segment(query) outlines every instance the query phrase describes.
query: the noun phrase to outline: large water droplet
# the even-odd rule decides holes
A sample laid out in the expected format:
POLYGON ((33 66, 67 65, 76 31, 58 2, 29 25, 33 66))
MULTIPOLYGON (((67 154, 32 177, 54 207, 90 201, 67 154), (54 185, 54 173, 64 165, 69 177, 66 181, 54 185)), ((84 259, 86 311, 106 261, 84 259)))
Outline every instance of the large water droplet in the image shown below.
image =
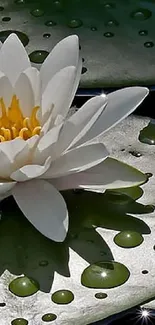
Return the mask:
POLYGON ((133 231, 132 231, 128 230, 130 231, 122 231, 117 234, 114 238, 114 242, 119 246, 125 248, 130 248, 138 246, 144 241, 143 237, 140 233, 133 231))
POLYGON ((140 36, 144 36, 148 35, 148 31, 146 30, 140 30, 139 33, 140 36))
POLYGON ((28 323, 29 322, 25 319, 21 318, 16 318, 18 319, 14 319, 11 323, 11 325, 27 325, 28 323))
POLYGON ((107 190, 104 194, 104 198, 105 196, 106 200, 113 204, 117 204, 121 205, 128 204, 131 202, 132 202, 132 197, 127 195, 122 192, 118 190, 107 190))
POLYGON ((47 56, 48 56, 49 52, 48 52, 44 50, 38 50, 34 51, 29 55, 30 61, 36 63, 40 64, 43 63, 47 56))
POLYGON ((26 297, 34 294, 39 290, 39 286, 38 282, 31 278, 25 277, 27 276, 23 276, 15 279, 9 284, 9 290, 14 294, 21 297, 26 297))
POLYGON ((110 38, 114 36, 114 33, 110 32, 108 32, 104 33, 104 35, 105 37, 110 38))
POLYGON ((0 307, 5 307, 6 305, 6 303, 0 303, 0 307))
POLYGON ((56 22, 55 22, 51 20, 47 21, 45 23, 46 26, 51 27, 56 25, 56 22))
POLYGON ((79 19, 73 19, 68 22, 68 26, 72 28, 77 28, 82 26, 83 22, 79 19))
POLYGON ((141 187, 135 186, 135 187, 125 188, 116 189, 112 191, 108 190, 104 193, 106 194, 107 193, 114 195, 116 194, 125 195, 125 197, 122 196, 122 198, 121 197, 119 198, 120 197, 115 197, 115 201, 118 200, 119 200, 118 202, 119 204, 120 199, 122 200, 123 198, 123 201, 124 203, 126 199, 127 201, 125 202, 130 203, 126 197, 127 196, 128 196, 133 199, 136 200, 142 196, 143 195, 143 191, 141 187))
POLYGON ((145 20, 151 17, 152 13, 150 10, 141 8, 137 10, 136 10, 131 13, 131 18, 135 19, 136 20, 141 20, 139 21, 145 20))
POLYGON ((29 39, 27 35, 24 33, 19 31, 13 30, 4 30, 6 31, 1 31, 0 34, 0 41, 3 43, 11 33, 15 33, 19 38, 23 45, 25 46, 29 43, 29 39))
POLYGON ((81 281, 82 285, 83 285, 90 288, 98 288, 103 289, 116 287, 121 285, 127 281, 130 275, 130 273, 126 266, 120 263, 113 261, 107 261, 105 262, 98 262, 91 265, 84 270, 81 277, 81 281))
POLYGON ((4 7, 0 6, 0 11, 3 11, 4 9, 4 7))
POLYGON ((150 122, 148 125, 149 126, 147 126, 140 131, 139 137, 139 141, 143 143, 151 145, 155 145, 155 124, 150 122))
POLYGON ((32 9, 31 14, 35 17, 40 17, 44 15, 44 10, 40 9, 41 8, 37 8, 33 10, 32 9))
POLYGON ((72 302, 74 298, 74 295, 71 291, 67 290, 59 290, 52 294, 52 298, 51 298, 54 303, 59 304, 68 304, 72 302))
POLYGON ((42 319, 43 321, 48 322, 54 321, 57 317, 56 315, 52 313, 49 313, 44 315, 43 314, 42 319))
POLYGON ((98 299, 104 299, 108 296, 107 295, 106 293, 99 292, 95 294, 95 297, 98 299))
POLYGON ((147 41, 149 42, 145 42, 144 45, 146 48, 150 48, 154 47, 154 43, 151 41, 147 41))

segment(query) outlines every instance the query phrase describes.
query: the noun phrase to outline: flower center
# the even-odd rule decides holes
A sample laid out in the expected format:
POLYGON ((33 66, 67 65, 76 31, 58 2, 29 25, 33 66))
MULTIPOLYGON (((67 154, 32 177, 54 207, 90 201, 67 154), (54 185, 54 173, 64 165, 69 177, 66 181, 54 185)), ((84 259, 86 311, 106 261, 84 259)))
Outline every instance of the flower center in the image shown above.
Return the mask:
POLYGON ((1 117, 0 118, 0 142, 2 142, 12 140, 16 138, 20 138, 26 140, 37 134, 39 135, 41 130, 41 127, 39 122, 36 116, 38 109, 39 111, 39 106, 35 106, 32 110, 32 113, 30 117, 24 117, 20 108, 19 101, 19 100, 16 95, 13 95, 10 107, 7 110, 3 99, 4 98, 0 98, 1 117))

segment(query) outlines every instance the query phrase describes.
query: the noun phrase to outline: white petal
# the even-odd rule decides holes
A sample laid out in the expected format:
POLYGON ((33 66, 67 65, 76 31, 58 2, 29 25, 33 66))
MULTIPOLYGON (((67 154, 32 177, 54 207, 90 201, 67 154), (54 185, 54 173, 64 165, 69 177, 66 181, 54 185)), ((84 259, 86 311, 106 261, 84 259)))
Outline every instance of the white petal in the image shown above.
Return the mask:
POLYGON ((94 166, 98 164, 108 157, 108 152, 104 145, 100 143, 96 144, 94 144, 86 146, 81 147, 71 150, 56 160, 52 163, 50 169, 44 174, 43 178, 49 179, 52 178, 58 177, 75 173, 85 170, 94 166))
POLYGON ((4 182, 3 180, 0 180, 0 197, 4 195, 8 192, 11 191, 16 184, 16 182, 6 182, 8 181, 4 182))
POLYGON ((57 146, 60 153, 76 144, 88 131, 92 126, 100 115, 104 109, 107 103, 107 99, 105 95, 105 97, 99 96, 95 96, 97 97, 92 98, 89 100, 74 114, 65 122, 61 131, 57 146))
POLYGON ((36 178, 42 175, 49 169, 51 162, 51 157, 48 157, 43 166, 37 165, 26 165, 23 167, 22 167, 11 174, 10 178, 18 182, 22 182, 27 181, 31 179, 36 178))
POLYGON ((12 33, 6 40, 2 46, 0 52, 0 71, 2 71, 9 79, 13 86, 16 82, 20 74, 29 67, 30 67, 30 61, 28 57, 27 53, 24 47, 19 39, 16 35, 12 33))
POLYGON ((33 163, 35 163, 42 164, 45 160, 47 157, 51 156, 53 161, 55 159, 57 151, 57 139, 58 141, 60 131, 62 127, 62 123, 61 125, 54 127, 42 137, 38 144, 38 145, 34 153, 33 159, 33 163))
POLYGON ((26 141, 31 151, 32 150, 36 148, 34 147, 36 147, 38 143, 40 138, 39 135, 35 135, 33 136, 27 140, 26 141))
POLYGON ((19 100, 20 107, 25 118, 26 117, 30 117, 33 109, 35 105, 35 102, 33 90, 30 82, 29 79, 26 74, 22 73, 18 79, 15 86, 15 93, 17 96, 19 100))
POLYGON ((35 68, 34 67, 30 67, 24 71, 24 75, 25 73, 29 79, 29 80, 31 84, 31 86, 33 90, 35 102, 35 106, 40 106, 41 96, 41 84, 40 75, 39 71, 35 68))
MULTIPOLYGON (((5 75, 4 77, 4 74, 0 72, 0 98, 3 98, 6 108, 8 108, 11 102, 11 101, 13 94, 13 89, 11 84, 9 80, 5 75)), ((0 117, 1 115, 1 107, 0 109, 0 117)))
POLYGON ((42 234, 51 239, 55 241, 62 242, 65 238, 68 228, 68 214, 66 204, 62 196, 52 185, 45 181, 41 180, 31 180, 33 181, 23 183, 19 183, 13 190, 13 195, 16 201, 20 208, 27 218, 42 234))
POLYGON ((149 89, 142 87, 128 87, 130 88, 126 88, 119 90, 118 90, 108 95, 108 103, 106 108, 103 112, 100 117, 86 135, 86 136, 79 141, 78 145, 85 142, 92 140, 96 137, 102 134, 106 131, 117 124, 122 120, 125 118, 135 110, 149 93, 149 89))
POLYGON ((75 66, 77 67, 79 59, 79 43, 78 38, 75 34, 64 39, 57 44, 48 56, 42 65, 40 71, 42 82, 42 87, 44 91, 48 83, 54 75, 62 69, 68 66, 75 66))
POLYGON ((52 106, 54 105, 52 112, 52 116, 53 122, 58 114, 59 114, 63 116, 64 118, 67 115, 69 108, 71 104, 71 97, 73 86, 74 81, 76 74, 76 68, 72 66, 70 66, 63 69, 56 74, 48 84, 43 94, 42 101, 42 114, 44 118, 44 115, 46 120, 46 114, 48 114, 48 111, 51 110, 52 106))
POLYGON ((20 139, 16 139, 14 140, 3 142, 0 143, 0 178, 6 178, 10 177, 11 173, 25 164, 29 159, 29 149, 27 144, 26 141, 20 139))
POLYGON ((79 61, 76 67, 76 76, 73 87, 72 92, 71 98, 71 102, 72 102, 74 98, 80 82, 82 69, 82 60, 80 56, 79 61))
POLYGON ((63 190, 75 188, 81 188, 86 189, 92 191, 103 192, 107 189, 112 189, 129 187, 133 187, 141 184, 146 181, 146 175, 131 166, 112 158, 108 157, 108 158, 98 165, 90 169, 80 173, 59 178, 50 180, 55 187, 59 190, 63 190))

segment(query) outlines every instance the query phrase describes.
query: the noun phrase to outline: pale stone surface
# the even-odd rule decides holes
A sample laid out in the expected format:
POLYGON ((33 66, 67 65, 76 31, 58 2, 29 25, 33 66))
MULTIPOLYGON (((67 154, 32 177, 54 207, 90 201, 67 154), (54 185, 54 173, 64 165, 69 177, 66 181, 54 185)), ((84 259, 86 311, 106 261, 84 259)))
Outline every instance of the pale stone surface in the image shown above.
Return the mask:
MULTIPOLYGON (((130 249, 124 249, 115 245, 113 238, 118 231, 114 230, 97 228, 98 233, 102 235, 106 243, 110 248, 109 253, 115 260, 124 264, 128 267, 131 273, 129 280, 123 285, 114 289, 103 290, 89 289, 81 286, 80 281, 81 274, 85 267, 89 265, 84 259, 71 249, 69 251, 70 255, 69 260, 69 270, 67 264, 68 252, 62 249, 62 244, 57 251, 56 244, 51 243, 31 227, 27 226, 20 229, 18 222, 7 221, 0 233, 0 265, 1 269, 0 290, 1 293, 0 302, 6 302, 6 307, 0 307, 1 317, 0 325, 9 325, 12 319, 19 317, 24 317, 29 321, 29 325, 43 325, 44 323, 41 319, 42 315, 49 312, 57 314, 57 319, 51 323, 54 325, 85 325, 90 323, 107 317, 141 303, 155 296, 155 283, 154 279, 155 269, 155 252, 153 249, 155 242, 155 211, 154 213, 133 216, 144 222, 151 230, 151 234, 144 234, 144 242, 140 246, 130 249), (41 284, 41 291, 31 297, 23 298, 16 297, 8 291, 8 286, 11 280, 19 274, 25 273, 37 279, 41 284), (61 289, 69 289, 74 292, 75 297, 74 301, 68 305, 60 305, 54 304, 51 300, 51 295, 54 291, 61 289), (108 296, 105 300, 97 300, 93 295, 98 291, 107 292, 108 296), (49 263, 47 267, 38 267, 39 260, 48 260, 49 263), (148 274, 141 274, 144 269, 148 270, 148 274)), ((119 159, 140 169, 144 172, 151 172, 155 176, 155 147, 143 144, 138 141, 139 130, 148 124, 149 119, 138 117, 130 117, 103 136, 104 143, 110 151, 112 156, 119 159), (134 157, 128 151, 135 150, 142 153, 142 157, 134 157)), ((144 204, 155 204, 155 177, 154 176, 143 186, 144 194, 138 201, 144 204)), ((93 253, 93 244, 100 250, 99 243, 85 242, 85 236, 81 235, 81 242, 93 258, 93 254, 95 259, 102 260, 101 256, 96 255, 96 247, 93 253)))

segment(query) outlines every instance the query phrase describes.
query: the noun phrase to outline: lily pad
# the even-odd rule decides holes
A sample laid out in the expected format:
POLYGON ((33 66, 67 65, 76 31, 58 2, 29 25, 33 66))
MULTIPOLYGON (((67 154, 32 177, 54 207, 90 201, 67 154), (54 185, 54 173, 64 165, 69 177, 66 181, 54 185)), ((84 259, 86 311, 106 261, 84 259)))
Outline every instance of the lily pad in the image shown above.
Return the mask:
MULTIPOLYGON (((74 191, 67 191, 63 194, 66 200, 70 216, 70 227, 68 235, 64 243, 55 243, 44 237, 27 221, 11 198, 5 199, 1 204, 0 239, 0 270, 1 302, 6 303, 6 307, 1 309, 1 325, 11 324, 12 321, 21 318, 27 320, 29 325, 42 324, 44 315, 55 315, 52 324, 67 325, 86 325, 145 302, 155 297, 155 285, 154 280, 155 264, 154 259, 155 215, 153 206, 155 202, 154 190, 155 184, 154 175, 142 187, 144 194, 140 197, 142 191, 138 190, 137 194, 132 195, 125 191, 119 192, 119 196, 115 192, 102 194, 85 191, 78 192, 74 191), (117 262, 129 269, 130 275, 126 282, 115 288, 89 288, 81 285, 81 276, 85 269, 91 264, 102 262, 112 263, 111 261, 117 262), (29 297, 18 297, 9 291, 9 284, 20 276, 24 276, 38 282, 41 289, 29 297), (117 245, 114 240, 115 236, 122 231, 130 231, 139 232, 144 239, 139 246, 124 248, 117 245), (67 290, 73 293, 75 299, 65 305, 55 303, 51 300, 51 296, 58 290, 67 290), (96 297, 96 293, 104 294, 104 300, 96 297)), ((132 165, 146 173, 150 172, 155 175, 154 155, 150 146, 138 142, 138 132, 148 124, 148 120, 136 117, 130 117, 104 136, 104 142, 111 151, 112 156, 132 165), (143 157, 140 161, 136 157, 127 152, 132 148, 142 152, 143 157), (120 150, 125 146, 126 152, 120 150)))

